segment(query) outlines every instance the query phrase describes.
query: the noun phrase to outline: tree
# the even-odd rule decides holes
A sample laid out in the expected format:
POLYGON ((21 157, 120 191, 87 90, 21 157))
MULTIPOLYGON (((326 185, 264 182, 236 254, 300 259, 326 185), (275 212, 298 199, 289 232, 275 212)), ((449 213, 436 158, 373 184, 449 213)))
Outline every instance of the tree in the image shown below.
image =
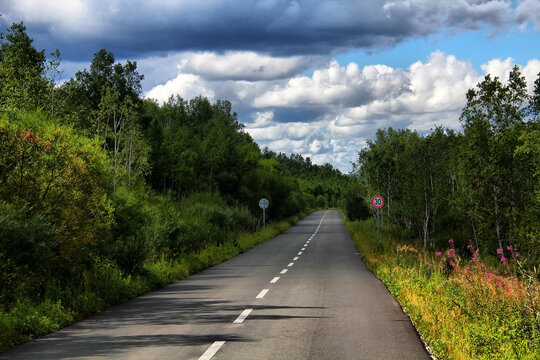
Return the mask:
POLYGON ((99 104, 99 109, 94 120, 94 125, 97 133, 103 141, 103 148, 108 151, 113 160, 113 166, 115 177, 114 186, 125 175, 127 175, 128 186, 133 177, 144 175, 148 167, 146 154, 148 150, 145 143, 136 121, 136 113, 130 97, 125 97, 121 100, 119 92, 107 86, 99 104))
POLYGON ((99 110, 102 99, 109 92, 117 93, 118 104, 130 101, 136 112, 141 102, 139 97, 142 88, 140 83, 145 77, 137 72, 137 64, 128 60, 124 65, 115 62, 114 55, 103 48, 94 54, 89 71, 85 69, 77 72, 74 77, 62 85, 61 90, 66 99, 61 114, 66 120, 70 122, 78 129, 92 133, 92 126, 95 113, 99 110))
POLYGON ((26 35, 26 28, 22 22, 20 23, 14 23, 8 30, 7 34, 1 38, 0 61, 0 110, 13 112, 18 109, 25 111, 32 110, 39 107, 43 107, 48 83, 45 77, 45 59, 44 50, 38 52, 32 45, 33 40, 26 35))
POLYGON ((496 238, 498 248, 503 249, 503 244, 517 241, 513 235, 517 229, 518 218, 524 204, 528 203, 527 196, 521 189, 526 173, 514 156, 519 136, 524 131, 527 114, 527 102, 526 83, 518 68, 514 67, 505 86, 496 78, 492 79, 488 74, 476 89, 470 89, 467 94, 467 104, 462 113, 461 118, 465 131, 465 140, 460 163, 463 194, 469 201, 468 207, 478 226, 485 245, 494 247, 489 238, 496 238))

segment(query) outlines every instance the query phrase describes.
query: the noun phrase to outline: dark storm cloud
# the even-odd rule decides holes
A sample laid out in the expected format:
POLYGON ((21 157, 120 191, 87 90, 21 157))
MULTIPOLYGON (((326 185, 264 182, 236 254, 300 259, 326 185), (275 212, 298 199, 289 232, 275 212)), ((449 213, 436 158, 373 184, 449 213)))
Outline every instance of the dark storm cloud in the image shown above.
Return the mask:
MULTIPOLYGON (((5 5, 3 22, 24 20, 38 45, 50 49, 59 48, 66 59, 77 60, 87 59, 98 49, 104 47, 112 51, 120 58, 136 58, 179 51, 210 50, 214 51, 239 50, 250 50, 280 56, 299 54, 329 54, 347 48, 368 48, 390 46, 410 37, 424 36, 446 28, 463 27, 472 28, 488 24, 496 27, 502 25, 510 7, 505 1, 477 1, 453 0, 429 1, 421 0, 399 1, 359 0, 339 1, 302 0, 184 1, 144 1, 120 0, 113 2, 102 0, 73 0, 63 15, 61 7, 48 11, 46 7, 51 3, 28 0, 11 0, 5 5)), ((58 4, 70 2, 59 0, 58 4)))

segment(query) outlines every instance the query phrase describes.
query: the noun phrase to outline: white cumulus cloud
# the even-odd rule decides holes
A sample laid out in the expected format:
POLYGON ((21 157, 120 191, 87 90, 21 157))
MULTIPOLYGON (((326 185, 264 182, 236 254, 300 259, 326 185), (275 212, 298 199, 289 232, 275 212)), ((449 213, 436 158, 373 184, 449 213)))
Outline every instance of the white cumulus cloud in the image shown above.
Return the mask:
POLYGON ((530 22, 534 23, 535 30, 540 31, 540 0, 524 0, 519 3, 515 11, 515 22, 519 24, 524 27, 530 22))
POLYGON ((199 75, 205 79, 216 80, 244 80, 249 81, 281 79, 290 77, 298 74, 305 70, 309 62, 305 57, 296 56, 290 57, 272 57, 259 54, 255 52, 237 51, 229 51, 224 54, 217 54, 212 52, 194 53, 187 56, 181 66, 181 70, 187 72, 199 75))

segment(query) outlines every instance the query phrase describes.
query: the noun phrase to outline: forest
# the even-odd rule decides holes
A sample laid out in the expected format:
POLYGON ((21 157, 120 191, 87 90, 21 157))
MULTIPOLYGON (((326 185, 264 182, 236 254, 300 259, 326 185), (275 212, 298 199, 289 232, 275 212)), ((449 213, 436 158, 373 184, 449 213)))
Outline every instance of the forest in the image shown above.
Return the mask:
POLYGON ((379 129, 374 140, 369 140, 367 147, 361 150, 354 171, 361 181, 365 199, 377 194, 384 196, 386 203, 382 212, 382 223, 406 230, 410 238, 420 239, 424 248, 436 249, 446 246, 448 239, 454 239, 457 249, 466 255, 469 242, 483 253, 496 259, 497 249, 504 255, 509 256, 508 247, 518 252, 522 259, 532 266, 540 264, 540 78, 536 80, 532 97, 527 94, 527 84, 518 67, 514 67, 505 82, 487 75, 477 86, 466 94, 467 101, 460 118, 463 129, 462 133, 437 127, 424 137, 408 129, 379 129))
POLYGON ((0 351, 68 324, 128 298, 160 286, 228 258, 281 231, 311 209, 340 206, 345 200, 342 194, 350 193, 355 181, 327 164, 320 166, 297 154, 287 155, 260 148, 243 128, 229 101, 219 100, 212 104, 205 96, 187 100, 176 95, 163 104, 142 97, 143 74, 138 73, 136 61, 116 62, 113 54, 105 49, 96 51, 88 69, 79 70, 72 79, 61 82, 61 55, 57 49, 48 55, 35 49, 23 23, 15 23, 2 35, 0 54, 0 334, 0 351), (271 202, 266 215, 270 222, 269 229, 263 230, 259 200, 263 196, 271 202))

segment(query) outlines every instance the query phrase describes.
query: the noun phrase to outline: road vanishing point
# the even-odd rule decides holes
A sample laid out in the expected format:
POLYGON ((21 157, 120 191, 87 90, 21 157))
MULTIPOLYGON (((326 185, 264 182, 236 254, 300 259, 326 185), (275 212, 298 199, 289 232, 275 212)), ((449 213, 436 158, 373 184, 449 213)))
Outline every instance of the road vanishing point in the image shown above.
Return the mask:
POLYGON ((158 290, 120 304, 78 323, 0 354, 0 359, 161 359, 196 359, 203 360, 235 359, 265 360, 286 359, 361 359, 380 360, 431 359, 409 319, 382 283, 367 269, 347 231, 339 211, 319 211, 308 216, 284 233, 228 261, 158 290))

